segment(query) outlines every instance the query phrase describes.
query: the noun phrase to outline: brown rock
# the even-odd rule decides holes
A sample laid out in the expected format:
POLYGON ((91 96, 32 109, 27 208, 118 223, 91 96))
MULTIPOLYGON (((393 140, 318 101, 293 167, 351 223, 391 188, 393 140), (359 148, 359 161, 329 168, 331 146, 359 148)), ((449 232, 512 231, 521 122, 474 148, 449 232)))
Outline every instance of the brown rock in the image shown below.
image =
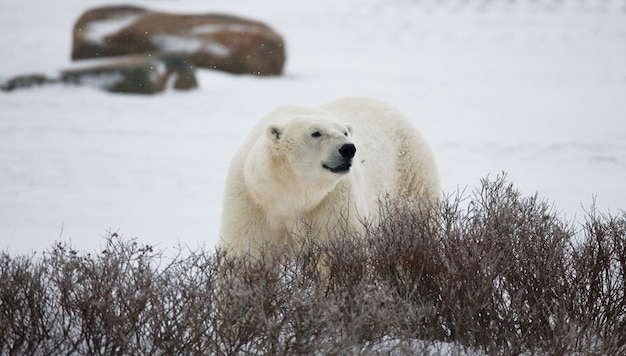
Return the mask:
POLYGON ((285 49, 284 42, 280 35, 263 23, 233 16, 215 14, 189 15, 155 12, 132 6, 109 6, 89 10, 78 19, 73 29, 73 44, 72 59, 81 59, 156 52, 174 52, 187 54, 190 60, 200 67, 215 69, 233 73, 246 73, 258 75, 281 75, 285 61, 285 49))
POLYGON ((184 57, 171 54, 159 55, 133 55, 110 61, 101 64, 78 69, 64 70, 61 75, 61 81, 68 83, 91 84, 111 92, 122 93, 154 94, 165 90, 171 76, 175 77, 173 83, 175 89, 186 90, 197 87, 197 82, 193 71, 193 67, 184 57))
POLYGON ((52 83, 56 81, 48 78, 42 74, 32 74, 28 75, 23 75, 8 79, 0 84, 0 89, 4 91, 11 91, 22 88, 26 88, 36 86, 40 86, 48 83, 52 83))
POLYGON ((197 87, 197 83, 193 67, 185 55, 181 55, 169 53, 160 55, 152 54, 132 55, 103 61, 94 61, 83 66, 62 71, 58 77, 52 78, 41 75, 24 75, 13 78, 0 86, 2 90, 11 91, 16 89, 54 83, 66 83, 96 87, 116 93, 153 94, 163 91, 171 84, 177 90, 187 90, 197 87))

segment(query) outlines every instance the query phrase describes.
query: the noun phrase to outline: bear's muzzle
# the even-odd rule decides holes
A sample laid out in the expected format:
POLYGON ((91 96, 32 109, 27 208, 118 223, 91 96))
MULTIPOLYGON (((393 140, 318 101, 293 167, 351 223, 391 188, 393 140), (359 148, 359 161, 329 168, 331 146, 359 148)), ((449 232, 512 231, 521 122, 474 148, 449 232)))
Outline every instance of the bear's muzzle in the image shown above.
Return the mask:
POLYGON ((333 173, 338 173, 340 174, 349 172, 350 168, 352 164, 352 159, 355 155, 356 151, 356 148, 354 144, 349 143, 341 146, 338 151, 340 155, 339 157, 335 157, 331 162, 322 164, 323 168, 327 169, 333 173))

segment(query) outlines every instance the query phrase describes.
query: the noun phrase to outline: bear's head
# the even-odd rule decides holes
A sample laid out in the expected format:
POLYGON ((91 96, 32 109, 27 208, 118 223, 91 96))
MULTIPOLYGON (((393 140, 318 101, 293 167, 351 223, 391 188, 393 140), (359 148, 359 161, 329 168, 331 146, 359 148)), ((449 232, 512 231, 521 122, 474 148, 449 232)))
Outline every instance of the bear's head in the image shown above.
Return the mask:
POLYGON ((301 181, 313 180, 318 181, 329 180, 334 181, 340 176, 349 172, 356 153, 356 147, 352 141, 352 126, 339 121, 327 116, 313 115, 296 117, 282 124, 270 124, 265 131, 270 143, 270 150, 273 151, 273 156, 284 162, 292 173, 301 176, 301 181))
POLYGON ((344 123, 324 112, 289 112, 274 112, 270 121, 264 127, 265 132, 260 136, 245 160, 244 176, 248 191, 258 204, 272 210, 282 210, 276 206, 284 207, 286 215, 288 210, 305 211, 311 209, 317 204, 352 170, 357 149, 352 139, 352 126, 344 123))

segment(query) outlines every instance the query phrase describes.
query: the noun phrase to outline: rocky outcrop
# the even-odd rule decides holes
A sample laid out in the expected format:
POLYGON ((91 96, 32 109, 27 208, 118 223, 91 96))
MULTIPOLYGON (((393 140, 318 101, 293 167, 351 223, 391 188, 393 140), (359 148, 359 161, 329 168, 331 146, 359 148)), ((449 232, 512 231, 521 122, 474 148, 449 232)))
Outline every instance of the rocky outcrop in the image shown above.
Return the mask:
POLYGON ((116 93, 153 94, 161 92, 169 87, 179 90, 188 90, 197 87, 197 82, 194 71, 194 67, 184 55, 168 53, 169 54, 132 55, 105 61, 91 61, 78 67, 64 70, 56 77, 48 77, 37 74, 20 76, 10 79, 1 85, 2 90, 11 91, 16 89, 55 83, 62 83, 92 86, 116 93))
POLYGON ((187 15, 156 12, 134 6, 108 6, 89 10, 82 15, 74 25, 72 59, 98 58, 142 53, 165 52, 185 53, 196 66, 234 73, 245 73, 257 75, 281 75, 285 62, 285 45, 281 36, 264 23, 233 16, 214 14, 187 15))

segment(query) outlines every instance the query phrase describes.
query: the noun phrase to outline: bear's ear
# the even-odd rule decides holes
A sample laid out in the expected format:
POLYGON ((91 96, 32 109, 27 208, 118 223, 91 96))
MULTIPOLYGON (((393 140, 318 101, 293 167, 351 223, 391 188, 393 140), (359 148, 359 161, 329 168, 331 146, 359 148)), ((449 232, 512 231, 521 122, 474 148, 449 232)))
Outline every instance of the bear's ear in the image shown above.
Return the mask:
POLYGON ((274 125, 270 125, 267 129, 266 133, 268 137, 269 138, 273 141, 277 141, 281 138, 282 132, 281 128, 278 128, 280 127, 274 125))
POLYGON ((350 124, 346 124, 346 126, 348 130, 348 131, 352 136, 353 132, 353 126, 350 124))

